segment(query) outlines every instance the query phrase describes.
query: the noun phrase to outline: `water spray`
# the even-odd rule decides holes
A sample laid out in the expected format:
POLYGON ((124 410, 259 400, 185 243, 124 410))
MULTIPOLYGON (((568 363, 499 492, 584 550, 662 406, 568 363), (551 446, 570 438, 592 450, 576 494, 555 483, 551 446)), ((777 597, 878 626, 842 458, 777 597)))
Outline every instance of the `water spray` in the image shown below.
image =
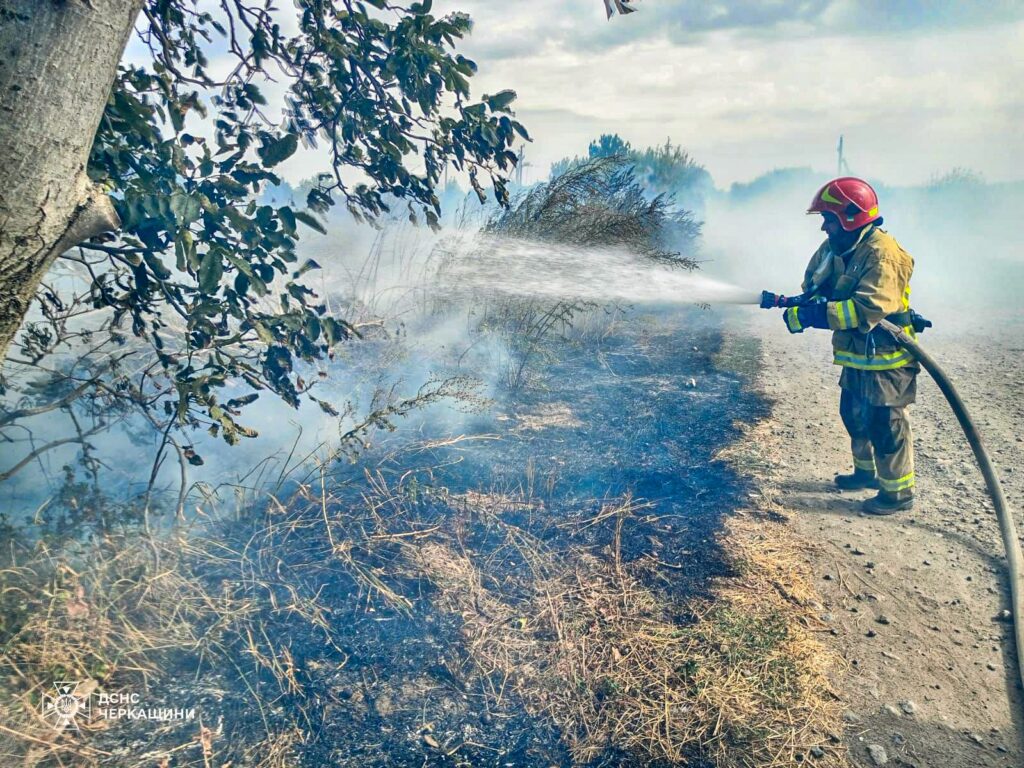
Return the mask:
POLYGON ((584 247, 485 235, 476 237, 456 248, 438 274, 441 289, 446 293, 465 296, 473 300, 489 296, 645 304, 759 304, 761 293, 710 278, 679 266, 657 262, 627 249, 584 247))
MULTIPOLYGON (((1024 686, 1024 560, 1013 517, 1000 483, 980 433, 952 382, 935 360, 901 327, 887 320, 881 320, 878 326, 888 333, 928 371, 949 403, 971 447, 985 481, 987 490, 992 500, 1000 526, 1001 535, 1006 555, 1019 675, 1022 686, 1024 686)), ((759 304, 763 308, 786 308, 805 305, 812 300, 813 290, 791 298, 763 290, 759 304)), ((914 330, 919 332, 932 324, 915 313, 911 313, 914 330)))

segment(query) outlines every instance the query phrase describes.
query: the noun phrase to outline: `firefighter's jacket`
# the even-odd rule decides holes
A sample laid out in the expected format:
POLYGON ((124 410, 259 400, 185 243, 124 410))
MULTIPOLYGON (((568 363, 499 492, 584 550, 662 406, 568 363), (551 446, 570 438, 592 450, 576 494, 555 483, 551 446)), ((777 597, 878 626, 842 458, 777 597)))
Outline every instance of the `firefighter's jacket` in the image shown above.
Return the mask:
POLYGON ((827 239, 812 257, 805 273, 803 289, 827 299, 827 322, 833 332, 834 363, 844 367, 870 371, 892 370, 913 363, 912 356, 896 344, 890 335, 879 329, 872 333, 879 321, 891 315, 898 315, 897 321, 912 337, 914 333, 905 314, 910 308, 910 281, 914 264, 912 258, 891 235, 875 226, 868 226, 863 232, 857 243, 844 254, 833 254, 827 239))

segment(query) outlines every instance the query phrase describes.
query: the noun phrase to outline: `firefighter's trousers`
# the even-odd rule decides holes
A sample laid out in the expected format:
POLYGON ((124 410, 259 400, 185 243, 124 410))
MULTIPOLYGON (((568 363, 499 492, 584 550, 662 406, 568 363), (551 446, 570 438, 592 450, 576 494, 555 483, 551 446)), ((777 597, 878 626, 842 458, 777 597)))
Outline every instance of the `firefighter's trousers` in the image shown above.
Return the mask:
POLYGON ((876 472, 881 490, 900 499, 912 496, 915 482, 912 435, 907 406, 915 400, 917 369, 873 372, 846 369, 841 380, 840 416, 851 438, 851 447, 855 468, 876 472))

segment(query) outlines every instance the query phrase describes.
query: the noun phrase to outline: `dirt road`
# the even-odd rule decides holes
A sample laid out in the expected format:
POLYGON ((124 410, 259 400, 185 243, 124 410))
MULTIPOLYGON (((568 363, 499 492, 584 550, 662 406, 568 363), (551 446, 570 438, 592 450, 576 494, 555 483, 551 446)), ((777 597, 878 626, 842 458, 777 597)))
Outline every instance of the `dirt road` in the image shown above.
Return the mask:
MULTIPOLYGON (((776 313, 752 313, 737 322, 763 340, 760 386, 771 402, 776 461, 773 483, 776 500, 791 514, 792 525, 813 547, 811 558, 822 601, 821 616, 846 666, 836 672, 834 685, 845 706, 846 740, 852 764, 960 768, 1024 766, 1024 704, 1019 687, 1011 623, 994 618, 1010 606, 998 526, 971 452, 945 400, 925 373, 920 378, 918 403, 911 411, 917 457, 918 499, 915 511, 888 518, 864 516, 858 504, 870 491, 841 494, 831 486, 832 475, 851 470, 848 441, 838 415, 838 369, 831 364, 829 334, 815 331, 790 338, 776 313)), ((951 375, 978 423, 1001 477, 1020 532, 1024 529, 1024 337, 1003 325, 1000 338, 934 329, 922 341, 951 375)))

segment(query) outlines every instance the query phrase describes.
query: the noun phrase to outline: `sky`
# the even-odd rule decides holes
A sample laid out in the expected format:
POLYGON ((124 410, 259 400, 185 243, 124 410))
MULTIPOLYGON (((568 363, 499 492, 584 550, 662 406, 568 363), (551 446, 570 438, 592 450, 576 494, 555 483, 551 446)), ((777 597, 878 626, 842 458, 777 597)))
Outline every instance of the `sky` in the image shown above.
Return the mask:
MULTIPOLYGON (((513 108, 534 139, 526 148, 525 181, 545 180, 552 161, 586 152, 588 143, 603 133, 617 133, 638 148, 673 140, 709 170, 720 189, 780 167, 810 167, 825 174, 835 170, 837 138, 843 134, 850 171, 892 185, 923 184, 955 168, 967 168, 994 182, 1024 179, 1024 22, 1024 0, 741 0, 635 0, 636 13, 607 19, 603 0, 434 0, 433 15, 464 11, 475 21, 473 33, 455 48, 475 61, 480 69, 471 82, 474 98, 511 87, 519 94, 513 108)), ((325 169, 324 153, 302 150, 277 170, 294 184, 325 169)), ((214 72, 235 66, 218 39, 210 51, 214 72)), ((290 2, 277 2, 279 21, 287 32, 295 32, 295 13, 290 2)), ((286 82, 260 84, 273 103, 279 104, 286 82)), ((138 40, 130 42, 127 59, 145 61, 149 55, 138 40)), ((194 125, 195 133, 208 132, 209 126, 194 125)))
POLYGON ((853 172, 898 185, 923 183, 957 166, 973 169, 992 182, 1024 178, 1024 148, 1024 2, 975 2, 944 0, 812 0, 717 2, 702 0, 639 0, 636 13, 607 20, 602 0, 560 0, 545 3, 484 0, 436 0, 433 12, 465 11, 475 20, 474 32, 459 48, 480 66, 472 85, 476 95, 511 88, 517 91, 516 113, 535 139, 527 148, 527 181, 544 179, 552 160, 584 152, 589 141, 602 133, 617 133, 637 147, 658 144, 671 137, 708 168, 720 188, 778 167, 805 166, 827 170, 835 167, 837 137, 845 135, 846 157, 853 172))

